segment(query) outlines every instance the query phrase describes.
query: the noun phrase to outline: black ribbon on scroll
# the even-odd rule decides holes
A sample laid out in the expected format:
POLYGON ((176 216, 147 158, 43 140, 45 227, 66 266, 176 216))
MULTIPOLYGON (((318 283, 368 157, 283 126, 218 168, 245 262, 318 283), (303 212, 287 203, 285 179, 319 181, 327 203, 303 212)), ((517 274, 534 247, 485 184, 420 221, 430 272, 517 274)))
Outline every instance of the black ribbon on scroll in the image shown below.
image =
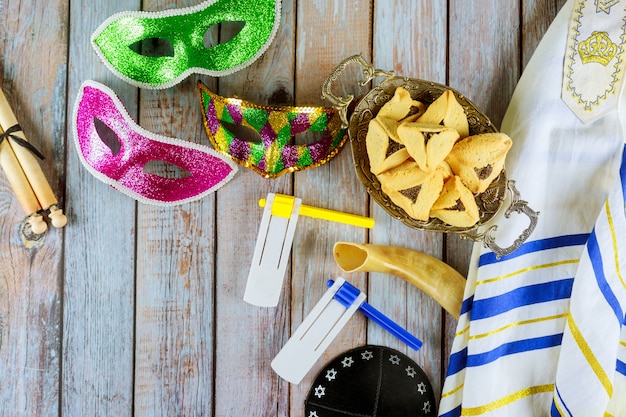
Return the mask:
POLYGON ((18 144, 23 147, 28 149, 40 159, 44 160, 45 158, 42 153, 38 150, 30 143, 24 139, 19 137, 13 134, 22 130, 20 125, 16 124, 8 129, 4 132, 0 134, 0 143, 6 138, 10 138, 14 140, 18 144))

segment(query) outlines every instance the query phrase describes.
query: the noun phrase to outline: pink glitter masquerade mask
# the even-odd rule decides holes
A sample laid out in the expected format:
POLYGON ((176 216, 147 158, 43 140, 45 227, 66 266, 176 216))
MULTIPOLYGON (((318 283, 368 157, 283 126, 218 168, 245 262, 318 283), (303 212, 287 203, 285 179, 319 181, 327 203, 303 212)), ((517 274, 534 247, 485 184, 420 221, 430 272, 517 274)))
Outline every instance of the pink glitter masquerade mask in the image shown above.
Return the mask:
POLYGON ((217 76, 227 75, 250 65, 265 52, 275 37, 281 17, 281 0, 208 0, 196 6, 155 12, 131 11, 115 14, 100 25, 91 38, 92 45, 103 61, 113 73, 129 83, 144 88, 166 88, 174 85, 193 73, 217 76), (205 46, 204 35, 211 27, 226 23, 245 24, 232 39, 209 47, 205 46), (160 41, 163 46, 171 46, 172 54, 162 51, 156 56, 136 52, 131 48, 145 40, 160 41))
POLYGON ((347 138, 346 130, 342 128, 340 115, 335 109, 322 107, 291 107, 260 105, 235 98, 224 98, 213 93, 202 83, 198 82, 199 91, 205 128, 210 141, 217 150, 228 155, 236 162, 253 170, 266 178, 275 178, 287 172, 292 172, 319 166, 329 161, 340 151, 347 138), (298 145, 289 143, 294 135, 306 132, 320 132, 324 137, 309 144, 298 145), (235 132, 242 126, 252 130, 261 137, 259 141, 252 141, 239 137, 235 132))
POLYGON ((147 131, 134 123, 117 97, 109 88, 93 81, 86 81, 80 88, 74 108, 73 127, 75 142, 81 162, 97 178, 141 202, 162 205, 180 204, 201 198, 219 188, 233 177, 237 170, 236 165, 209 147, 162 136, 147 131), (144 172, 145 165, 151 161, 163 161, 181 168, 191 174, 182 178, 168 178, 144 172), (113 133, 120 147, 110 145, 111 139, 103 133, 113 133))

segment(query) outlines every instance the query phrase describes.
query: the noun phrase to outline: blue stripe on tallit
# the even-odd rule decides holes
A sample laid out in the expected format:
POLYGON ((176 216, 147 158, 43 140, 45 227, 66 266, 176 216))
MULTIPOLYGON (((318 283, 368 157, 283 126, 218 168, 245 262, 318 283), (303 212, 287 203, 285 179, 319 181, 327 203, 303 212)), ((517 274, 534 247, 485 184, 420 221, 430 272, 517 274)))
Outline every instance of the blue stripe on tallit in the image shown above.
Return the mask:
POLYGON ((550 412, 550 416, 553 417, 562 417, 560 413, 558 411, 554 402, 553 400, 550 412))
POLYGON ((552 407, 550 407, 550 417, 561 417, 561 413, 558 412, 560 411, 556 409, 556 405, 554 405, 554 401, 552 401, 552 407))
POLYGON ((516 308, 534 304, 570 298, 573 284, 573 278, 568 278, 559 280, 517 288, 501 295, 480 300, 474 300, 471 315, 471 321, 488 318, 511 310, 516 308))
POLYGON ((521 340, 504 344, 490 351, 474 355, 470 355, 467 357, 466 366, 469 367, 481 366, 492 362, 504 356, 530 351, 560 346, 563 334, 559 333, 557 334, 521 340))
POLYGON ((472 295, 467 299, 463 301, 461 310, 460 314, 462 315, 466 313, 471 310, 473 302, 474 296, 472 295))
POLYGON ((466 367, 467 355, 468 352, 467 347, 459 351, 450 355, 449 364, 447 371, 447 376, 452 375, 458 372, 466 367))
POLYGON ((510 259, 530 253, 539 251, 564 247, 583 245, 586 243, 588 236, 587 232, 582 234, 565 235, 527 242, 523 244, 516 250, 512 253, 497 260, 495 253, 491 252, 484 253, 479 259, 479 267, 499 262, 503 262, 510 259))
POLYGON ((602 255, 598 244, 597 237, 594 229, 590 236, 587 244, 587 248, 598 286, 598 287, 604 296, 606 301, 613 310, 620 326, 622 322, 624 314, 618 299, 616 297, 607 281, 604 273, 602 255))
POLYGON ((625 376, 626 376, 626 363, 618 359, 616 365, 616 372, 617 372, 625 376))
POLYGON ((438 417, 460 417, 461 415, 461 406, 458 406, 458 407, 444 414, 442 414, 438 417))
MULTIPOLYGON (((559 400, 562 406, 565 410, 567 412, 567 416, 568 416, 572 417, 573 415, 565 403, 558 389, 558 386, 555 385, 555 393, 559 400)), ((556 408, 553 398, 553 402, 552 405, 555 411, 557 416, 567 417, 561 415, 556 408)))
POLYGON ((624 146, 624 150, 622 153, 622 165, 620 165, 619 170, 619 176, 622 181, 622 194, 626 199, 626 146, 624 146))

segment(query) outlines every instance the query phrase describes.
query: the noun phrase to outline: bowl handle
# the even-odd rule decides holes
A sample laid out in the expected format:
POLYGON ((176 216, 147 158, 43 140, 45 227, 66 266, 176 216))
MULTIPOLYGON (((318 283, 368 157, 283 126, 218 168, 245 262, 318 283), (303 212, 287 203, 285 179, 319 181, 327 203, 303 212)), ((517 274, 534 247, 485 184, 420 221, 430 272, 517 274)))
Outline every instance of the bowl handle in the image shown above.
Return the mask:
POLYGON ((344 59, 331 73, 325 81, 322 90, 322 98, 328 100, 331 104, 339 113, 342 123, 342 128, 347 128, 349 124, 347 116, 348 108, 355 96, 349 95, 345 98, 336 96, 331 92, 332 82, 336 80, 349 64, 356 63, 360 65, 363 71, 365 78, 359 82, 359 86, 364 86, 373 79, 380 76, 384 76, 388 78, 394 76, 393 71, 387 71, 375 69, 372 64, 366 62, 360 53, 344 59))
POLYGON ((505 218, 509 218, 513 212, 526 214, 529 218, 530 222, 528 226, 510 246, 503 248, 496 244, 493 234, 497 229, 498 225, 492 225, 489 229, 482 233, 465 233, 461 234, 461 238, 469 239, 474 241, 483 243, 483 247, 491 249, 494 253, 497 259, 512 253, 520 247, 528 238, 534 230, 537 224, 539 212, 537 212, 528 206, 528 203, 520 198, 520 194, 515 185, 515 181, 509 180, 506 185, 512 195, 512 200, 509 206, 504 213, 505 218))

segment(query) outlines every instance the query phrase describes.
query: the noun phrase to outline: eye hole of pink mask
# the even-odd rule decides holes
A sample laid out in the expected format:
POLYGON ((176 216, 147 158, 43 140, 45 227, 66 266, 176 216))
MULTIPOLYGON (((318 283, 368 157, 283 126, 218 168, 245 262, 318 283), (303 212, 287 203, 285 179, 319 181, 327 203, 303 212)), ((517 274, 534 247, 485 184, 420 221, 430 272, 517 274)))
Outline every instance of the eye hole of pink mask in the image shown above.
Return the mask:
POLYGON ((157 160, 152 160, 145 164, 143 171, 144 173, 156 175, 160 176, 164 178, 184 178, 188 177, 192 174, 184 169, 176 165, 169 163, 165 161, 157 160))
POLYGON ((238 169, 234 163, 209 147, 173 138, 164 137, 147 131, 139 126, 132 120, 115 94, 104 85, 88 80, 81 87, 75 105, 73 124, 75 142, 81 162, 94 176, 118 190, 141 202, 162 205, 180 204, 198 199, 216 190, 232 178, 238 169), (160 170, 164 167, 169 167, 168 172, 174 172, 174 177, 151 173, 160 170))
POLYGON ((108 146, 111 151, 113 156, 116 156, 119 152, 121 148, 121 144, 117 136, 113 130, 108 127, 105 123, 98 119, 94 117, 94 127, 100 139, 108 146))

